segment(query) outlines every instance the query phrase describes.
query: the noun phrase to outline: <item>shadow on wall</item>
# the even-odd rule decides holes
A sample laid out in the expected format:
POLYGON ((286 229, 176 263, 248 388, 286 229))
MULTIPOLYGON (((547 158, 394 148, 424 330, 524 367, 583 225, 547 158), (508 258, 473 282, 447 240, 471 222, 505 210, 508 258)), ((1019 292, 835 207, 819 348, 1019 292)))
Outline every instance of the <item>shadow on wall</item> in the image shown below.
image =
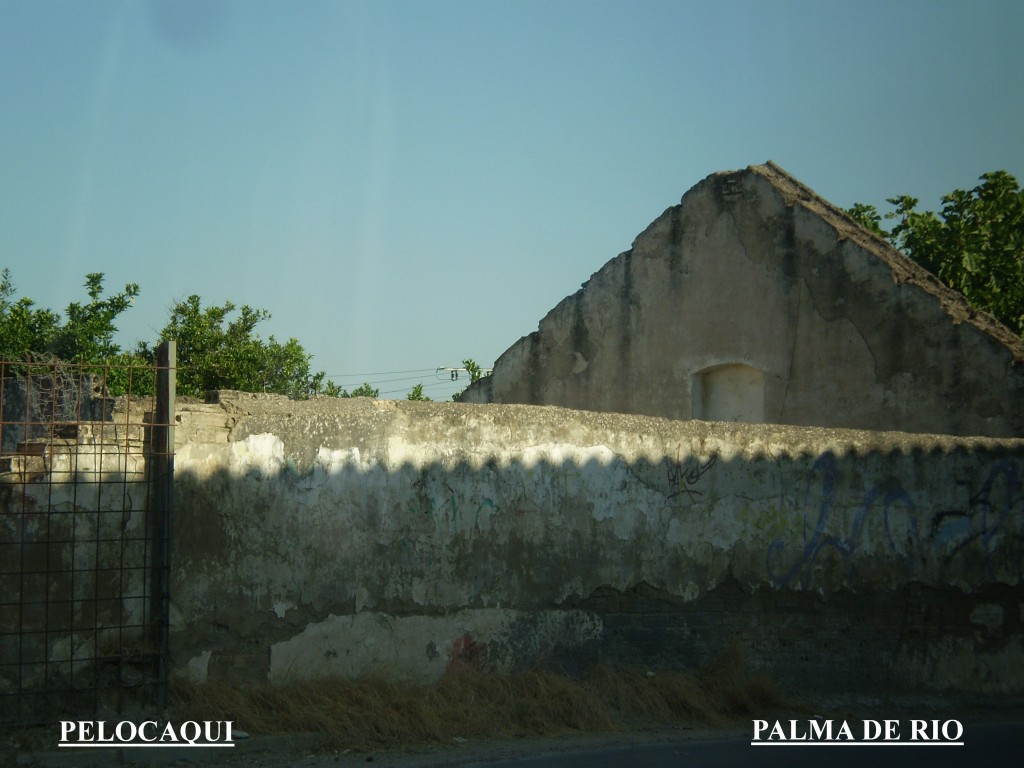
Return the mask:
POLYGON ((293 404, 285 411, 235 417, 230 440, 179 448, 172 555, 172 646, 174 668, 192 678, 261 681, 334 674, 430 680, 469 660, 496 669, 548 665, 575 670, 598 661, 693 669, 729 646, 792 689, 838 693, 936 691, 1024 693, 1024 490, 1024 442, 664 420, 523 406, 411 405, 308 406, 293 404))

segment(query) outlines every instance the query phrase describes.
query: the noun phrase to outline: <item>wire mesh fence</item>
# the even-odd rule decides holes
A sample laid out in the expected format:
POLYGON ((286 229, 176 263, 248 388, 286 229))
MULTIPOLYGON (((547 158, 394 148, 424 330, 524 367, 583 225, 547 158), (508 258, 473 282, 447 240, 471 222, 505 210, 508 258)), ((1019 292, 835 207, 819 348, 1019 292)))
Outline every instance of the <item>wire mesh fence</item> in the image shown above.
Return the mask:
POLYGON ((165 692, 167 535, 169 522, 173 440, 169 440, 173 410, 173 362, 164 349, 158 365, 124 367, 76 365, 53 361, 0 361, 0 724, 49 723, 64 716, 79 718, 159 701, 165 692), (124 394, 111 394, 113 381, 124 394))

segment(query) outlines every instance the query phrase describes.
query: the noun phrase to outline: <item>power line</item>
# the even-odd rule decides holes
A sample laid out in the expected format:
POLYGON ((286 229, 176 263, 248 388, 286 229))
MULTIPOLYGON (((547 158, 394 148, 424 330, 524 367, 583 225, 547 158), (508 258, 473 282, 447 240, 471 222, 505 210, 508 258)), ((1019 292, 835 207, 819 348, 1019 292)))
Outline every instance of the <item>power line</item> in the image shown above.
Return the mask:
MULTIPOLYGON (((420 380, 425 377, 419 376, 413 376, 409 377, 402 377, 398 378, 381 380, 368 379, 353 379, 350 383, 342 382, 334 382, 344 387, 355 385, 358 386, 364 383, 381 384, 405 381, 415 381, 420 380)), ((330 380, 334 381, 333 376, 330 380)))
POLYGON ((428 368, 424 369, 417 369, 398 371, 375 372, 367 373, 354 373, 332 374, 324 374, 330 378, 345 378, 368 377, 387 375, 395 375, 411 373, 434 372, 435 368, 428 368))
MULTIPOLYGON (((417 382, 424 389, 449 386, 453 393, 464 388, 462 374, 468 375, 469 371, 463 366, 439 366, 435 368, 369 373, 332 374, 324 376, 344 390, 360 387, 365 384, 379 391, 379 396, 383 396, 409 392, 413 387, 380 391, 380 385, 399 382, 417 382), (418 374, 413 376, 400 376, 396 378, 380 380, 374 377, 401 374, 418 374), (433 373, 436 381, 424 384, 425 374, 433 373)), ((494 369, 480 368, 481 375, 490 375, 494 369)))
MULTIPOLYGON (((389 373, 382 372, 375 374, 329 374, 324 376, 340 386, 357 386, 364 383, 377 384, 384 384, 396 382, 422 380, 425 376, 406 376, 390 379, 376 379, 375 376, 390 375, 389 373)), ((412 373, 421 374, 432 373, 439 381, 444 373, 450 381, 459 381, 462 374, 469 374, 468 370, 463 367, 456 367, 440 366, 433 369, 416 369, 408 371, 396 371, 391 374, 412 373)), ((490 368, 481 368, 480 372, 482 376, 490 375, 494 370, 490 368)))
MULTIPOLYGON (((441 381, 427 384, 423 384, 422 388, 425 390, 432 387, 441 387, 452 384, 448 381, 441 381)), ((410 391, 404 388, 401 389, 391 390, 379 393, 382 395, 394 394, 399 393, 404 393, 410 391)))
MULTIPOLYGON (((464 373, 469 374, 469 371, 464 367, 438 367, 436 370, 437 375, 443 372, 450 374, 450 380, 455 381, 459 380, 459 374, 464 373)), ((479 368, 479 372, 481 376, 486 376, 494 372, 492 368, 479 368)))

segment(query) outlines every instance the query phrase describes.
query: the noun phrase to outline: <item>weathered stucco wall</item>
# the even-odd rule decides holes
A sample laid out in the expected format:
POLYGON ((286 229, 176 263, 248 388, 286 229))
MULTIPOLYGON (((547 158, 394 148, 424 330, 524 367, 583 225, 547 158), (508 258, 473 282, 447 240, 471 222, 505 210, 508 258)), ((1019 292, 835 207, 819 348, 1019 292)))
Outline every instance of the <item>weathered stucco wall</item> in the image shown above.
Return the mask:
POLYGON ((688 419, 732 420, 967 435, 1024 436, 1024 343, 998 323, 971 310, 960 296, 772 164, 707 177, 638 236, 631 249, 610 261, 542 320, 538 331, 518 341, 497 360, 492 376, 469 388, 463 402, 527 403, 688 419), (717 392, 733 390, 721 410, 717 392))
POLYGON ((961 691, 1024 692, 1024 490, 1024 442, 756 425, 691 422, 550 408, 323 399, 303 402, 222 392, 219 404, 180 407, 173 539, 172 644, 175 668, 199 678, 270 680, 335 673, 433 679, 451 664, 473 659, 496 666, 614 661, 694 667, 729 645, 739 647, 756 666, 799 688, 854 690, 956 689, 961 691))
MULTIPOLYGON (((114 689, 122 672, 109 662, 121 648, 143 649, 152 602, 148 582, 152 565, 151 483, 145 464, 149 403, 123 398, 94 405, 76 396, 74 414, 106 414, 107 420, 48 423, 41 420, 1 424, 4 433, 18 436, 0 456, 0 724, 38 707, 52 714, 56 699, 26 699, 24 713, 14 708, 22 703, 17 693, 82 689, 85 679, 97 688, 114 689)), ((16 380, 3 382, 8 401, 18 399, 22 419, 27 412, 25 388, 16 380)), ((129 659, 122 674, 137 686, 145 674, 145 659, 135 668, 129 659)), ((38 391, 31 391, 32 400, 39 401, 38 391)))

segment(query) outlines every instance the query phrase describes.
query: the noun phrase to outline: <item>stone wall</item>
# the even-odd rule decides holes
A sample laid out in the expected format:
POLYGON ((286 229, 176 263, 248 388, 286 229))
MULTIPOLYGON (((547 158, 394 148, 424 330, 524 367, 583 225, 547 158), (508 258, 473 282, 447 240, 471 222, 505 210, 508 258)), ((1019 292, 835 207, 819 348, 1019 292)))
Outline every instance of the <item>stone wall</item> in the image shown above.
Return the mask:
POLYGON ((298 402, 263 396, 221 392, 220 403, 179 406, 172 591, 172 644, 174 669, 199 679, 270 681, 329 674, 378 675, 428 681, 468 659, 496 668, 543 664, 576 668, 598 660, 692 668, 735 646, 756 666, 794 688, 831 692, 934 691, 1024 693, 1024 441, 683 421, 555 408, 326 399, 298 402))
POLYGON ((760 422, 963 435, 1024 436, 1024 342, 996 321, 971 309, 962 297, 771 163, 736 172, 714 174, 698 184, 635 239, 631 249, 611 260, 541 320, 538 330, 515 343, 495 363, 493 375, 470 387, 462 402, 522 403, 688 419, 760 422))

